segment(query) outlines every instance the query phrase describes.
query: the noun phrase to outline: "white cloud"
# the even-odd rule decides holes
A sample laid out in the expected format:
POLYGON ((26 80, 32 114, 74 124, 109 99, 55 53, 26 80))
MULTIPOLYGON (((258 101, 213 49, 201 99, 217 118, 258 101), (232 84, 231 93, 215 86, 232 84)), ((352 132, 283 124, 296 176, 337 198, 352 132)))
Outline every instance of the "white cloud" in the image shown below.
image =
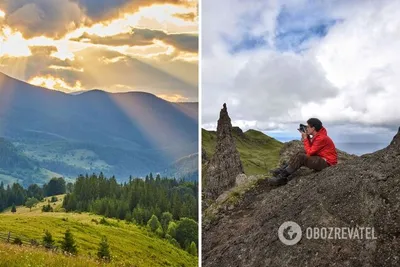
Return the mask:
POLYGON ((328 20, 341 19, 321 38, 310 38, 306 43, 307 50, 300 53, 279 50, 276 46, 277 37, 273 34, 283 25, 278 25, 277 18, 283 7, 278 1, 255 1, 251 2, 219 1, 204 0, 202 16, 202 45, 204 50, 202 61, 202 93, 203 127, 213 128, 216 124, 222 103, 227 103, 229 113, 234 124, 261 130, 285 129, 295 133, 295 129, 291 129, 293 123, 303 122, 310 117, 319 117, 326 125, 356 125, 361 132, 364 126, 377 132, 382 131, 380 125, 392 130, 400 125, 400 106, 397 102, 400 98, 400 55, 397 51, 400 46, 400 1, 337 1, 331 5, 322 5, 306 6, 306 1, 285 1, 285 10, 295 15, 284 27, 297 30, 301 27, 301 18, 315 16, 314 20, 308 19, 309 23, 314 23, 324 19, 328 20), (249 33, 269 41, 266 45, 231 53, 232 47, 240 42, 244 35, 249 33), (247 14, 254 14, 257 18, 245 20, 247 14), (229 12, 221 12, 224 6, 229 8, 229 12))

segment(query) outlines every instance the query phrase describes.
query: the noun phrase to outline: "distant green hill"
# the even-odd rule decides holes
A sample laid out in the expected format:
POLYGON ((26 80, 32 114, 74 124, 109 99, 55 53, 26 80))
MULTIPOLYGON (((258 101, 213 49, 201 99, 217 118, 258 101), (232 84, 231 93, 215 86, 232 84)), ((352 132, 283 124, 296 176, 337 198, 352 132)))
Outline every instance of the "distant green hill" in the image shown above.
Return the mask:
MULTIPOLYGON (((244 132, 238 127, 233 127, 232 132, 236 142, 236 146, 239 151, 244 170, 247 175, 262 174, 268 173, 269 170, 277 165, 279 161, 279 153, 284 143, 282 143, 273 138, 266 135, 259 131, 251 130, 244 132)), ((203 171, 207 161, 210 160, 215 151, 217 137, 215 131, 208 131, 202 128, 202 147, 205 151, 206 155, 203 155, 203 171)))
POLYGON ((42 212, 41 207, 48 203, 46 199, 31 209, 21 206, 17 206, 15 215, 9 210, 0 214, 0 266, 28 266, 28 262, 33 266, 55 266, 54 256, 60 261, 56 266, 95 266, 96 253, 103 234, 107 237, 112 257, 111 266, 197 266, 198 258, 181 249, 174 246, 165 239, 161 239, 142 226, 110 218, 106 219, 106 224, 101 224, 102 216, 85 213, 64 213, 61 205, 64 195, 57 195, 58 201, 51 204, 56 212, 42 212), (17 249, 16 245, 3 245, 4 237, 11 231, 11 242, 16 237, 26 240, 34 239, 40 243, 45 230, 49 230, 55 240, 57 247, 62 239, 66 229, 70 229, 78 248, 78 257, 66 257, 60 253, 54 254, 46 251, 42 248, 37 248, 33 250, 24 244, 22 248, 17 249))
POLYGON ((183 179, 187 181, 198 181, 198 153, 195 153, 188 156, 184 157, 183 157, 172 164, 162 173, 162 176, 170 177, 174 177, 178 179, 183 179))
POLYGON ((0 138, 0 181, 6 184, 10 184, 14 182, 19 182, 25 185, 36 183, 43 183, 52 177, 57 176, 61 176, 56 173, 50 171, 44 168, 41 168, 37 162, 31 159, 25 155, 16 147, 10 142, 4 138, 0 138))

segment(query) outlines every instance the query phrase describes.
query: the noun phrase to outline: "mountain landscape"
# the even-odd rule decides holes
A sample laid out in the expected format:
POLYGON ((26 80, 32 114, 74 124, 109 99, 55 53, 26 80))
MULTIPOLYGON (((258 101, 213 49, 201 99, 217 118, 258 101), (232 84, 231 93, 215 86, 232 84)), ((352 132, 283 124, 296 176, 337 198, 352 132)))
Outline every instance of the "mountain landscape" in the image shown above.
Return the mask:
POLYGON ((127 181, 130 175, 137 177, 143 177, 151 172, 167 174, 178 179, 186 177, 195 179, 197 175, 197 166, 192 159, 196 157, 198 146, 198 132, 197 103, 172 103, 145 92, 109 93, 98 90, 92 90, 73 95, 34 86, 0 73, 0 152, 0 178, 7 183, 19 182, 26 186, 35 183, 41 184, 55 176, 61 176, 72 180, 80 174, 103 172, 107 176, 115 175, 119 181, 127 181), (178 163, 187 166, 184 171, 177 169, 178 163))
MULTIPOLYGON (((212 187, 221 187, 221 193, 214 198, 207 198, 208 185, 203 186, 203 196, 206 196, 202 214, 202 266, 399 266, 400 262, 397 251, 400 245, 398 235, 400 230, 398 221, 400 206, 398 198, 400 194, 400 127, 399 132, 385 148, 362 156, 351 155, 338 150, 338 164, 318 172, 303 167, 292 175, 287 185, 279 187, 272 187, 267 180, 272 176, 267 172, 257 174, 241 173, 225 177, 221 175, 231 170, 222 168, 235 158, 226 156, 223 163, 211 159, 219 157, 214 154, 204 167, 211 176, 204 177, 212 187), (318 239, 306 238, 305 230, 309 227, 373 227, 377 239, 318 239), (297 244, 290 246, 284 244, 278 238, 278 228, 286 221, 293 221, 300 225, 304 235, 297 244), (213 161, 211 168, 220 168, 211 172, 207 170, 213 161), (221 181, 222 177, 230 180, 228 189, 226 181, 221 181)), ((286 161, 303 147, 300 141, 293 140, 282 145, 279 152, 271 150, 270 154, 278 165, 286 161)), ((217 143, 235 136, 233 130, 231 136, 227 136, 229 123, 224 123, 225 129, 217 131, 217 143)), ((241 149, 236 137, 235 142, 231 142, 229 150, 241 149)), ((254 158, 258 158, 256 149, 254 158)), ((223 150, 214 153, 224 153, 223 150)), ((247 160, 240 158, 243 163, 247 160)))
POLYGON ((7 266, 25 266, 29 263, 35 266, 52 265, 52 258, 57 257, 66 266, 87 266, 86 261, 90 264, 101 263, 105 260, 111 262, 111 266, 197 266, 198 228, 198 186, 197 182, 167 178, 151 174, 143 178, 129 178, 128 182, 118 183, 115 177, 107 177, 101 174, 81 175, 73 182, 68 183, 62 178, 53 178, 42 186, 33 183, 26 188, 15 182, 10 186, 0 182, 0 248, 1 262, 7 266), (24 253, 29 253, 27 257, 19 257, 24 253), (15 246, 20 246, 21 250, 15 250, 15 246), (68 245, 64 244, 68 238, 68 245), (5 251, 6 256, 1 255, 5 251))

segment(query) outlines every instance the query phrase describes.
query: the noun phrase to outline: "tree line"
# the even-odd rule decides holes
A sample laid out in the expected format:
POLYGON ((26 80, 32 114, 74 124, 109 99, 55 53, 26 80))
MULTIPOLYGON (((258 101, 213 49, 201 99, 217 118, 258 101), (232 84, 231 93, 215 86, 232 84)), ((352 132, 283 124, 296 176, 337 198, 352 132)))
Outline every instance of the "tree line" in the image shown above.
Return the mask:
MULTIPOLYGON (((25 205, 28 199, 35 199, 39 201, 42 201, 44 197, 56 195, 61 194, 65 194, 67 186, 65 180, 62 178, 52 178, 50 181, 42 186, 35 184, 30 185, 27 189, 23 188, 19 183, 15 183, 11 185, 4 186, 4 182, 0 182, 0 212, 4 211, 7 208, 13 206, 25 205)), ((69 186, 71 189, 71 184, 69 186)))
POLYGON ((72 192, 67 194, 63 201, 63 208, 67 211, 90 212, 112 218, 124 220, 148 227, 153 232, 162 238, 165 238, 178 247, 186 250, 193 255, 197 254, 198 238, 198 186, 197 182, 191 182, 182 180, 178 181, 174 179, 162 178, 158 174, 155 178, 151 173, 143 179, 135 178, 130 177, 128 182, 121 184, 117 183, 115 177, 107 178, 101 172, 100 175, 93 174, 90 176, 79 176, 73 186, 72 192))
POLYGON ((158 174, 155 178, 151 173, 144 179, 135 178, 135 179, 130 178, 128 182, 120 184, 116 181, 115 177, 107 178, 101 173, 99 175, 93 174, 90 176, 79 176, 73 186, 71 193, 67 194, 64 199, 63 206, 66 211, 82 211, 91 212, 108 217, 123 219, 134 219, 140 224, 145 224, 153 214, 160 218, 163 212, 169 212, 173 215, 173 219, 178 220, 184 217, 198 220, 198 185, 196 182, 178 181, 174 179, 162 178, 158 174))
POLYGON ((30 186, 26 189, 16 183, 5 188, 1 182, 0 187, 0 211, 12 206, 15 210, 15 205, 24 205, 30 208, 45 197, 67 193, 61 206, 68 212, 90 212, 107 217, 119 219, 145 226, 160 237, 168 240, 176 246, 186 250, 193 255, 197 255, 198 237, 198 182, 161 178, 159 174, 154 177, 151 173, 143 179, 130 177, 128 182, 118 183, 115 176, 108 178, 101 174, 80 175, 75 182, 66 184, 64 178, 54 178, 41 187, 35 184, 30 186))

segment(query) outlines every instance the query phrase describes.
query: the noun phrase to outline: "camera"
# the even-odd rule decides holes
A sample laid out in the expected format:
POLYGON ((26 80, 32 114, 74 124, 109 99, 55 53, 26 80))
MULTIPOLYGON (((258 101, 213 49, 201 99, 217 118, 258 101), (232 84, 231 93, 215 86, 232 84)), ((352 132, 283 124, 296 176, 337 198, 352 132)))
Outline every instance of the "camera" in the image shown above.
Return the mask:
POLYGON ((301 124, 300 123, 299 128, 298 130, 304 133, 306 133, 307 125, 301 124))

